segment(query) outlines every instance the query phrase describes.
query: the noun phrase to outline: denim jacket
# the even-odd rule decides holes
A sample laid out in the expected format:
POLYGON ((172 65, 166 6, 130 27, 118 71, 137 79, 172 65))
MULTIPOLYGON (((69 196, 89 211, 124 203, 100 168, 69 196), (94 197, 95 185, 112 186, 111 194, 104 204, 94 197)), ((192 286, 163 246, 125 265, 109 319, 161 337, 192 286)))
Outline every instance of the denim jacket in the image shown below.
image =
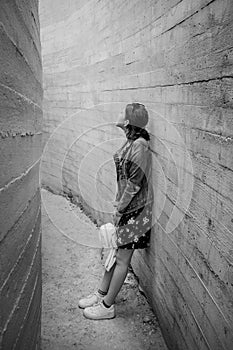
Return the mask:
POLYGON ((146 141, 142 136, 133 141, 128 141, 121 151, 116 153, 114 157, 117 175, 117 192, 116 197, 117 207, 117 211, 121 214, 130 212, 140 208, 153 201, 153 193, 151 183, 151 172, 152 158, 151 151, 149 147, 149 141, 146 141))

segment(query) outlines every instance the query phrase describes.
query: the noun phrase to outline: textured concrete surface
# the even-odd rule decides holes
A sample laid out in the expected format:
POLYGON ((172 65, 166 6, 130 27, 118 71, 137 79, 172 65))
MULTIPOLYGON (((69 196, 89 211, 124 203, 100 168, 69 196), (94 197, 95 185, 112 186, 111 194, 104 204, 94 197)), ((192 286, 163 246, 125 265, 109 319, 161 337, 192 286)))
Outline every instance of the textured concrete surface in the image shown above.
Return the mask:
POLYGON ((232 186, 233 175, 232 150, 233 125, 232 112, 232 26, 233 6, 230 0, 226 0, 116 1, 57 1, 41 0, 41 14, 45 99, 44 143, 49 140, 43 158, 43 183, 58 193, 66 192, 77 201, 98 221, 106 220, 112 208, 108 201, 114 199, 115 181, 112 154, 119 145, 116 138, 122 136, 112 124, 127 102, 138 101, 148 106, 150 114, 149 130, 152 134, 153 160, 153 181, 156 200, 154 210, 155 223, 150 252, 136 255, 134 261, 134 267, 140 277, 149 298, 160 319, 164 333, 171 349, 231 349, 233 341, 233 303, 232 299, 233 277, 232 238, 233 225, 232 186))
POLYGON ((2 0, 0 4, 0 149, 0 257, 0 349, 35 349, 40 347, 41 286, 41 253, 40 249, 41 231, 39 176, 39 159, 41 154, 42 126, 42 72, 40 50, 40 39, 37 1, 8 1, 2 0))

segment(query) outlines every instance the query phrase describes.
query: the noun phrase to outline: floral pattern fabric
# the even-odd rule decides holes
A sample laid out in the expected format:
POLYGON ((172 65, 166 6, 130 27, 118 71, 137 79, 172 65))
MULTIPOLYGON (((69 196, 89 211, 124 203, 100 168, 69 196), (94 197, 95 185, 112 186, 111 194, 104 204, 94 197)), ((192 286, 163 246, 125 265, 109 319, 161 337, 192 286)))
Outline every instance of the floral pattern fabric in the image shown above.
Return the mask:
POLYGON ((152 206, 153 205, 149 204, 144 207, 136 210, 132 212, 123 214, 119 222, 117 229, 117 244, 118 248, 127 249, 141 249, 149 247, 150 243, 150 239, 152 219, 152 206))
POLYGON ((116 231, 117 235, 117 244, 118 248, 129 249, 141 249, 149 247, 152 222, 152 214, 153 192, 148 186, 147 178, 148 180, 151 175, 151 156, 148 142, 141 138, 131 142, 127 141, 119 151, 114 155, 114 159, 116 168, 118 189, 116 197, 116 202, 118 202, 117 209, 121 215, 116 231), (136 158, 136 163, 133 162, 136 158), (129 190, 129 184, 130 186, 130 193, 129 190), (122 212, 122 207, 124 208, 122 212))

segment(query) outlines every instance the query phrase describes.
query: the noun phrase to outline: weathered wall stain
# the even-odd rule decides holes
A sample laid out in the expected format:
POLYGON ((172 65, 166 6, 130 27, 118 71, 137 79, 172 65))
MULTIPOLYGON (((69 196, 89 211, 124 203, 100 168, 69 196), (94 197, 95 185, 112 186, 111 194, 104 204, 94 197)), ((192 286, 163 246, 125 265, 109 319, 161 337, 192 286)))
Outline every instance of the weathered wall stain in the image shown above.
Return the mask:
POLYGON ((39 163, 42 147, 42 71, 40 51, 40 32, 38 16, 38 1, 7 1, 3 0, 0 4, 0 139, 1 150, 0 155, 0 257, 0 349, 40 349, 41 284, 41 256, 40 245, 41 239, 39 173, 39 163))
MULTIPOLYGON (((233 132, 232 104, 233 50, 232 44, 233 28, 233 6, 231 1, 216 0, 126 1, 85 1, 64 1, 41 1, 41 8, 45 98, 44 108, 45 112, 45 143, 53 133, 54 137, 43 161, 43 183, 57 192, 65 192, 76 198, 88 200, 83 206, 97 219, 107 218, 100 212, 104 206, 90 185, 94 181, 99 158, 104 161, 111 158, 115 146, 99 149, 98 155, 93 153, 84 177, 81 181, 83 191, 81 195, 77 174, 88 151, 102 141, 122 136, 112 128, 100 129, 84 134, 88 128, 115 121, 117 114, 127 102, 138 101, 148 106, 151 118, 148 130, 152 133, 153 159, 153 181, 156 200, 154 210, 156 220, 150 250, 136 254, 133 260, 134 269, 140 277, 141 283, 158 315, 170 349, 231 349, 233 341, 233 303, 232 296, 233 280, 232 235, 233 230, 232 189, 233 171, 232 154, 233 132), (63 164, 62 173, 59 167, 63 164)), ((109 160, 108 167, 102 167, 96 182, 105 199, 112 199, 114 190, 114 171, 109 160)))

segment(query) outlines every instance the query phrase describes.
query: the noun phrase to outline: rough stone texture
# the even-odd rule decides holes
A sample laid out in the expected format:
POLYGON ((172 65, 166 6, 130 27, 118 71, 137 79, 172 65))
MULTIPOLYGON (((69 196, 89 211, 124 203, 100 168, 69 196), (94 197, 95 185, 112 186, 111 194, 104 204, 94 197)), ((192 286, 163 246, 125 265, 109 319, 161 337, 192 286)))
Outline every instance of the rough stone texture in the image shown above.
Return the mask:
POLYGON ((0 158, 0 166, 1 170, 0 179, 0 349, 39 349, 40 345, 41 291, 41 226, 39 178, 39 160, 41 155, 42 117, 42 73, 40 50, 40 39, 37 0, 23 1, 11 1, 1 0, 0 5, 0 145, 1 149, 0 158))
POLYGON ((116 138, 123 135, 111 125, 127 102, 138 101, 148 106, 150 114, 149 130, 152 134, 153 156, 153 178, 155 197, 154 215, 156 220, 150 250, 136 254, 133 260, 134 269, 140 277, 141 283, 159 317, 168 345, 172 349, 231 349, 233 341, 233 306, 232 293, 233 281, 232 230, 233 226, 232 193, 233 168, 232 157, 233 127, 232 111, 233 53, 232 41, 233 31, 233 4, 230 0, 110 1, 63 1, 41 0, 41 8, 45 98, 45 150, 43 158, 43 183, 58 193, 65 192, 83 205, 97 221, 107 220, 106 212, 112 208, 108 201, 114 199, 115 177, 111 157, 119 142, 116 138))

